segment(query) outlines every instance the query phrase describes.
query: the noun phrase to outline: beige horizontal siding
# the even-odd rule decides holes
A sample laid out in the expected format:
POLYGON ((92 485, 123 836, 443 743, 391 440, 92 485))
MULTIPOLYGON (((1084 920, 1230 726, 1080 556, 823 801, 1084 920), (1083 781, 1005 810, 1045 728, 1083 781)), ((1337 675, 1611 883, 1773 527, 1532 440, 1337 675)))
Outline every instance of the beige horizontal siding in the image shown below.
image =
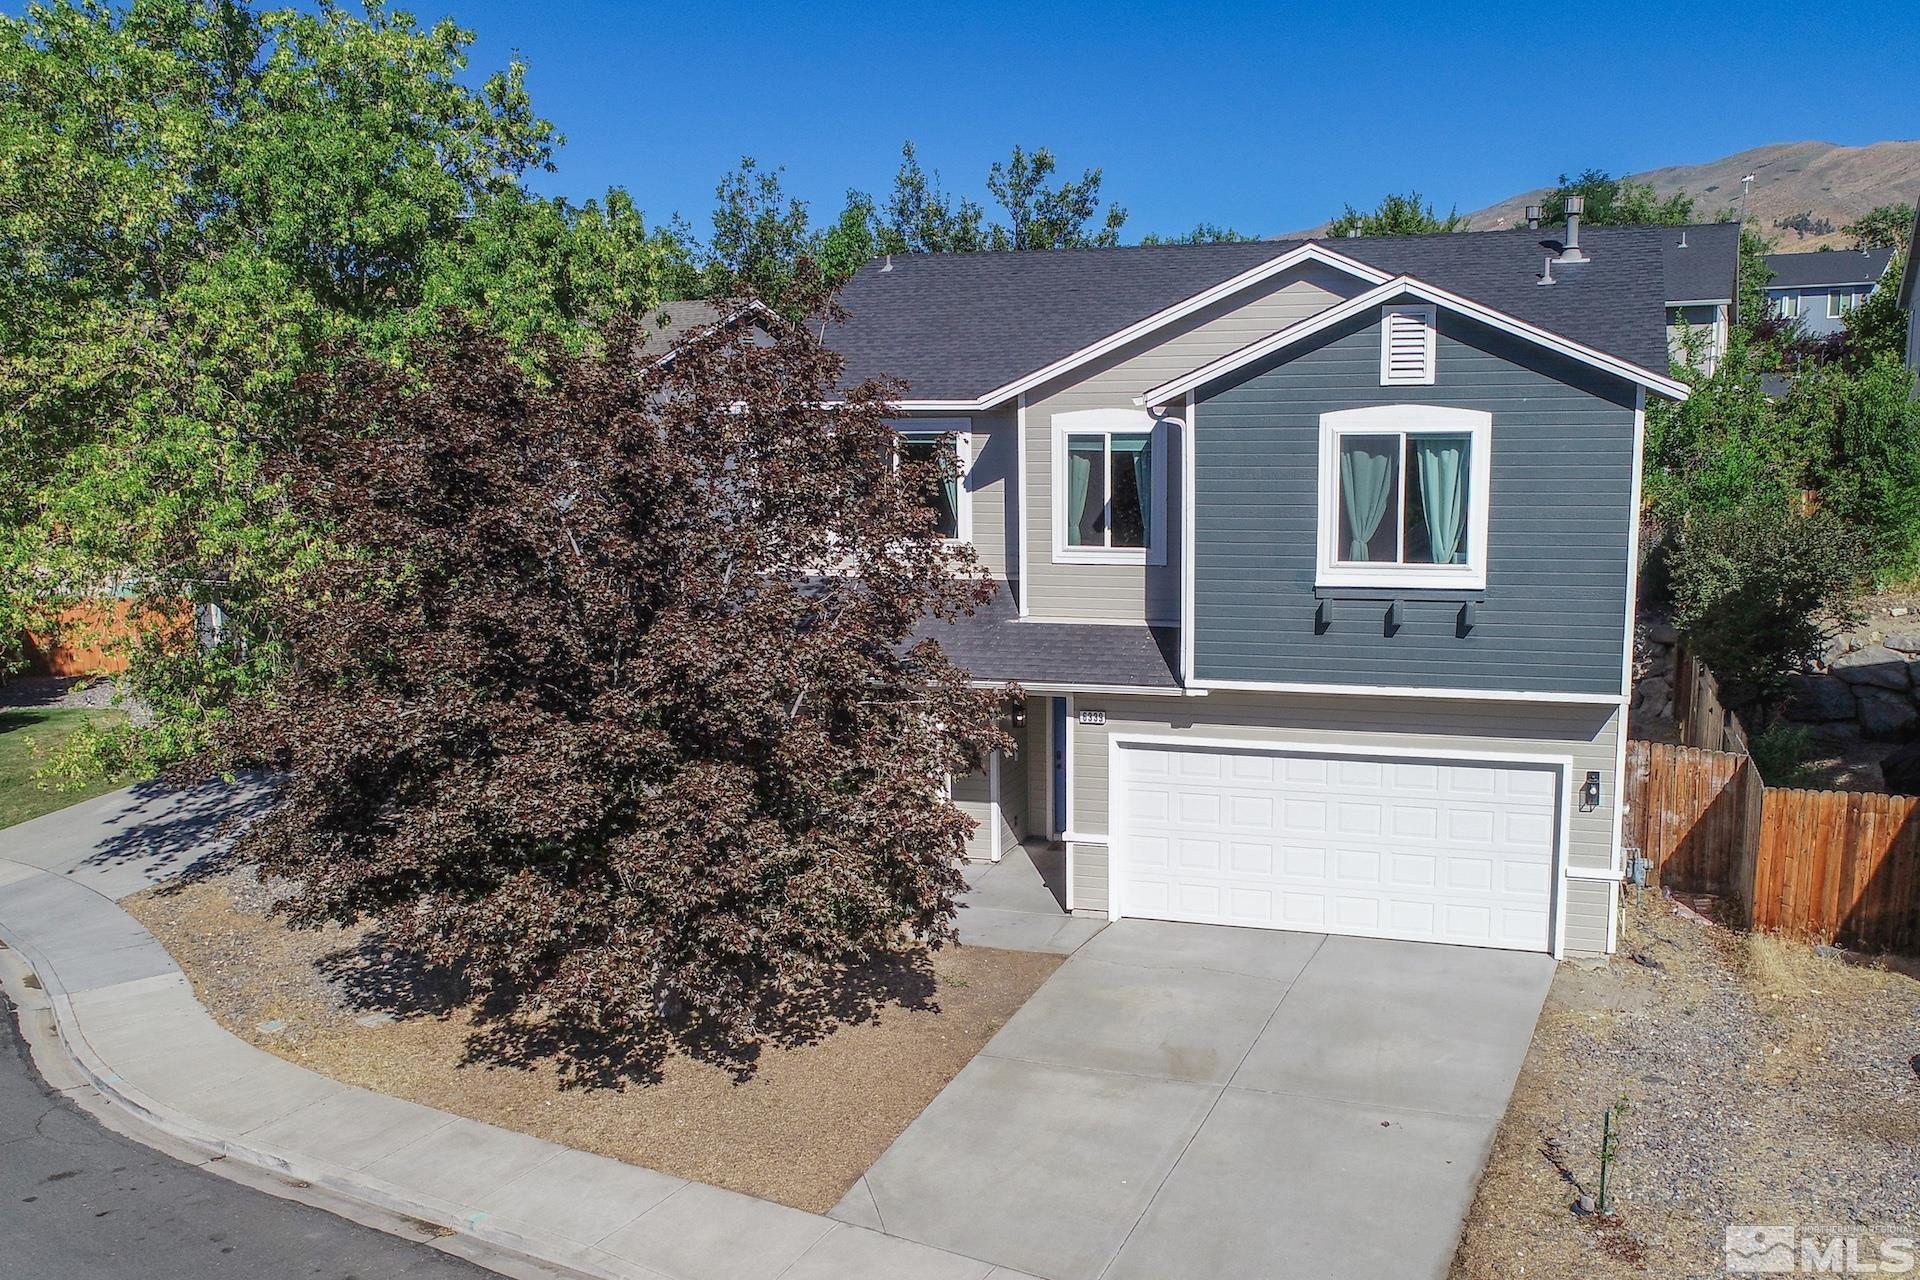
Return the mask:
POLYGON ((1567 914, 1565 949, 1569 956, 1589 956, 1606 954, 1610 898, 1619 891, 1615 882, 1583 879, 1566 881, 1565 909, 1567 914))
MULTIPOLYGON (((1106 905, 1107 848, 1098 839, 1108 835, 1108 749, 1112 735, 1185 736, 1255 742, 1276 740, 1393 749, 1570 756, 1573 764, 1569 788, 1576 790, 1589 769, 1600 772, 1603 803, 1592 811, 1571 812, 1568 866, 1607 869, 1612 860, 1613 806, 1617 801, 1616 755, 1620 716, 1615 706, 1318 695, 1214 693, 1205 697, 1182 700, 1085 694, 1076 698, 1075 711, 1104 710, 1105 725, 1069 724, 1073 736, 1070 828, 1086 840, 1075 843, 1074 892, 1076 906, 1106 905)), ((1568 897, 1569 951, 1578 925, 1582 949, 1589 949, 1596 923, 1603 950, 1606 930, 1606 896, 1585 886, 1598 882, 1569 881, 1581 889, 1568 897)))
MULTIPOLYGON (((1017 415, 1013 406, 992 412, 975 414, 968 418, 973 457, 966 478, 973 546, 979 559, 999 580, 1017 579, 1017 415)), ((895 421, 906 422, 929 418, 951 420, 954 414, 903 415, 895 421)))
POLYGON ((952 797, 956 805, 978 824, 968 840, 967 853, 969 860, 986 861, 991 859, 991 830, 992 812, 989 776, 984 772, 954 778, 952 785, 952 797))
MULTIPOLYGON (((1166 441, 1168 554, 1164 565, 1053 564, 1052 416, 1056 413, 1093 409, 1135 409, 1134 397, 1151 387, 1239 349, 1366 287, 1362 281, 1311 262, 1210 307, 1038 388, 1026 397, 1027 507, 1021 523, 1028 541, 1029 609, 1034 617, 1174 621, 1179 617, 1180 442, 1176 433, 1166 441)), ((1184 406, 1167 406, 1178 417, 1184 406)))

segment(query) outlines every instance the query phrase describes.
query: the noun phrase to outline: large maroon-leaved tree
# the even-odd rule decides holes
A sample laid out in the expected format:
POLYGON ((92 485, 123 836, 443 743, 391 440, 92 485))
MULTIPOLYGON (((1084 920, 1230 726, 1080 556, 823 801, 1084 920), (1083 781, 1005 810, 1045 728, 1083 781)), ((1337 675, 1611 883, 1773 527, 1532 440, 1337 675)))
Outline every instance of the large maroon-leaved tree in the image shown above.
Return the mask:
POLYGON ((943 786, 1000 744, 1003 694, 976 689, 932 644, 906 645, 916 620, 973 608, 991 589, 968 552, 945 545, 921 497, 940 477, 896 459, 882 385, 839 391, 840 362, 804 329, 783 327, 770 347, 724 333, 694 343, 663 364, 634 361, 637 335, 612 335, 607 354, 549 362, 552 378, 536 385, 498 343, 450 321, 405 374, 351 358, 320 386, 281 470, 289 515, 327 530, 334 552, 277 605, 274 628, 291 661, 273 694, 238 707, 227 749, 284 771, 279 804, 244 836, 242 851, 296 887, 284 907, 297 923, 375 919, 398 945, 461 968, 480 993, 518 1013, 632 1036, 754 1040, 769 1009, 816 1000, 845 965, 951 938, 966 819, 943 786))

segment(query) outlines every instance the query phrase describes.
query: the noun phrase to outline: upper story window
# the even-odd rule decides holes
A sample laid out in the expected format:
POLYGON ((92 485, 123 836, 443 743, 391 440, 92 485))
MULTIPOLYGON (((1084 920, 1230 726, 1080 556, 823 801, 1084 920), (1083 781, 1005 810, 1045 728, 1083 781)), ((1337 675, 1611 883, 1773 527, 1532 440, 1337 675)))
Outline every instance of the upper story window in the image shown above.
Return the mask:
POLYGON ((1837 290, 1827 294, 1827 317, 1833 319, 1842 318, 1860 305, 1864 298, 1863 292, 1851 290, 1837 290))
POLYGON ((1775 306, 1777 313, 1780 317, 1789 319, 1796 318, 1801 314, 1801 303, 1800 296, 1797 292, 1787 291, 1774 295, 1775 306))
POLYGON ((1319 510, 1316 585, 1478 589, 1485 586, 1490 472, 1491 416, 1484 412, 1420 405, 1390 405, 1322 414, 1319 449, 1319 510))
POLYGON ((930 480, 923 496, 925 504, 933 509, 941 536, 953 541, 971 540, 971 502, 966 480, 972 459, 970 422, 966 419, 925 419, 900 419, 893 424, 900 438, 896 454, 896 466, 901 462, 930 462, 943 458, 952 459, 939 476, 930 480))
POLYGON ((1060 413, 1053 416, 1055 478, 1053 494, 1056 563, 1165 563, 1166 531, 1165 423, 1144 411, 1114 409, 1060 413))
POLYGON ((1436 380, 1436 308, 1430 305, 1396 305, 1382 308, 1381 345, 1381 385, 1432 385, 1436 380))

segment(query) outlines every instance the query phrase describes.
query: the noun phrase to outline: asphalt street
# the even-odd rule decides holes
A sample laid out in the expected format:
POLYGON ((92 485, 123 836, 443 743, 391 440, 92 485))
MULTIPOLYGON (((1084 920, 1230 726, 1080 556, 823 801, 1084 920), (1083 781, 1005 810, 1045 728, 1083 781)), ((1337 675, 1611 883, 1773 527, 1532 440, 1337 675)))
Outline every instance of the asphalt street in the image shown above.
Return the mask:
POLYGON ((495 1273, 314 1208, 245 1187, 110 1132, 49 1088, 32 1067, 16 1026, 12 1006, 0 995, 0 1223, 0 1280, 444 1280, 499 1280, 495 1273))

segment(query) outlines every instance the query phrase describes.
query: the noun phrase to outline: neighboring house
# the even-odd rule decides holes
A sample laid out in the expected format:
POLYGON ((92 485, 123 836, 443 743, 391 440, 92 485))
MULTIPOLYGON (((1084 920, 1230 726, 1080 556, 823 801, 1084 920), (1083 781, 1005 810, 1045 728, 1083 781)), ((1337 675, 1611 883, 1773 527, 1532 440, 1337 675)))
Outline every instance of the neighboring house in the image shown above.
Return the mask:
MULTIPOLYGON (((1914 226, 1908 241, 1908 251, 1897 297, 1899 304, 1907 313, 1906 359, 1909 369, 1920 375, 1920 285, 1916 278, 1920 273, 1920 200, 1916 200, 1916 208, 1914 226)), ((1920 397, 1920 383, 1916 383, 1915 395, 1920 397)))
POLYGON ((1732 327, 1737 321, 1740 227, 1736 222, 1669 228, 1663 253, 1667 308, 1667 336, 1670 361, 1711 376, 1726 350, 1732 327))
POLYGON ((778 323, 774 311, 757 300, 726 299, 718 300, 687 299, 661 303, 640 317, 644 338, 638 352, 641 359, 649 362, 663 358, 670 359, 674 353, 689 343, 710 334, 725 331, 743 323, 752 325, 752 343, 762 346, 771 345, 772 339, 768 325, 778 323))
POLYGON ((1846 315, 1878 286, 1894 254, 1891 248, 1768 255, 1765 260, 1774 277, 1767 288, 1769 303, 1778 316, 1800 320, 1807 335, 1818 338, 1843 331, 1846 315))
POLYGON ((1419 237, 897 257, 863 267, 841 295, 851 317, 830 334, 854 381, 883 373, 907 380, 900 430, 960 450, 967 471, 953 522, 1005 588, 975 617, 924 628, 984 685, 1017 680, 1028 695, 1014 750, 954 792, 983 822, 971 852, 989 858, 1027 838, 1064 840, 1069 910, 1591 955, 1614 947, 1623 861, 1621 811, 1645 402, 1688 391, 1666 374, 1667 228, 1587 228, 1583 260, 1542 264, 1562 246, 1536 230, 1419 237))

